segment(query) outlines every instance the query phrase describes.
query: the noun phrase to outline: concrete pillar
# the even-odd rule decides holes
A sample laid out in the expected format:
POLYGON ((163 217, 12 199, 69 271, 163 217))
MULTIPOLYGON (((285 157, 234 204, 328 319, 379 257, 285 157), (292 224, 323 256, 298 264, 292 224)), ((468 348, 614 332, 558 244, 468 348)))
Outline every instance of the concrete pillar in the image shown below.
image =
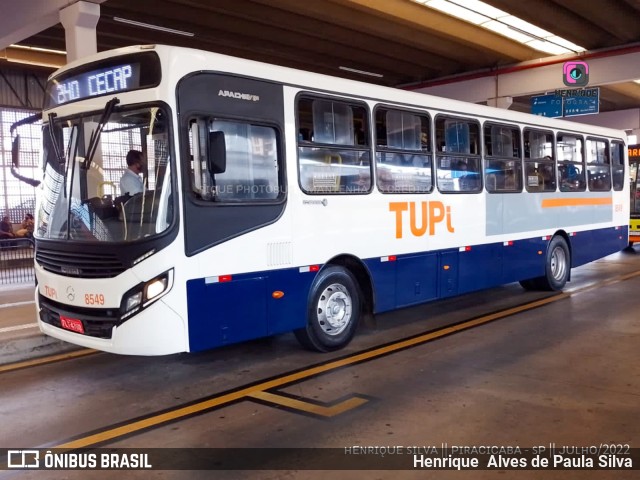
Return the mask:
POLYGON ((492 98, 487 99, 487 105, 489 106, 506 109, 509 109, 513 102, 513 97, 509 96, 504 97, 500 97, 492 98))
POLYGON ((91 54, 97 53, 97 44, 96 27, 100 14, 100 5, 95 3, 91 3, 84 1, 80 1, 60 10, 60 20, 65 29, 65 36, 67 56, 67 63, 91 54))

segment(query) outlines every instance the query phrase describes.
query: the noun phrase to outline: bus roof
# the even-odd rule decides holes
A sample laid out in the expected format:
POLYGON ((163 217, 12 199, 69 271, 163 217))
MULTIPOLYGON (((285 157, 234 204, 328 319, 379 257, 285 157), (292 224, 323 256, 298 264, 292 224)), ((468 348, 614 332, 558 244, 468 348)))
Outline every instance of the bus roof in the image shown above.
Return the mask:
POLYGON ((453 114, 477 116, 500 121, 522 123, 543 128, 568 131, 577 131, 587 134, 618 138, 624 142, 626 136, 625 131, 535 115, 482 105, 396 88, 383 86, 260 62, 197 49, 157 44, 129 46, 102 52, 71 62, 50 75, 49 80, 71 69, 93 62, 116 56, 137 53, 144 51, 156 51, 165 64, 171 64, 171 69, 163 73, 163 83, 168 76, 176 82, 185 75, 197 71, 211 71, 241 75, 280 83, 294 87, 339 95, 351 96, 383 102, 436 110, 453 114))

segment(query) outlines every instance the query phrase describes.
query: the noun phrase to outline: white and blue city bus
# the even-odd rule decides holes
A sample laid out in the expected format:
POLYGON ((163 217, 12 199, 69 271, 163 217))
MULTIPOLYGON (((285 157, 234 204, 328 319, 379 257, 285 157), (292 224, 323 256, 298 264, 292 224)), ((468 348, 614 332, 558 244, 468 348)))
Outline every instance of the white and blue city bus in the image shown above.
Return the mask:
MULTIPOLYGON (((48 335, 83 346, 123 354, 155 355, 204 349, 291 331, 308 348, 325 351, 341 348, 351 340, 361 317, 516 281, 527 289, 561 290, 570 278, 571 269, 623 249, 628 243, 629 198, 624 132, 529 115, 275 66, 191 49, 154 45, 111 50, 69 64, 50 76, 42 119, 44 144, 41 184, 37 187, 36 246, 37 305, 41 330, 48 335), (145 155, 144 191, 131 196, 120 191, 119 180, 127 167, 124 157, 131 148, 145 155)), ((14 148, 18 165, 19 141, 14 148)))

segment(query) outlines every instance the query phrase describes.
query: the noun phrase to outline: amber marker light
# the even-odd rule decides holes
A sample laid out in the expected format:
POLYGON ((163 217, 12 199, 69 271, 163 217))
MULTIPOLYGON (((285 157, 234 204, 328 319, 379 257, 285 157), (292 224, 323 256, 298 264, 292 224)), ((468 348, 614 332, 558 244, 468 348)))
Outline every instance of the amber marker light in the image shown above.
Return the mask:
POLYGON ((275 291, 272 293, 272 297, 275 299, 280 299, 284 297, 284 292, 280 291, 275 291))

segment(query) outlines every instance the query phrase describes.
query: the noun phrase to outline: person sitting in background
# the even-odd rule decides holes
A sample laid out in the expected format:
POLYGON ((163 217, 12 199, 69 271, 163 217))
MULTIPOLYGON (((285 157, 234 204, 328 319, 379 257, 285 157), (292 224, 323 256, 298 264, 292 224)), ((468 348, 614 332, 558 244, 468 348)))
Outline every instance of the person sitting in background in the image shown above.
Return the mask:
POLYGON ((25 238, 28 237, 30 238, 33 237, 34 227, 34 218, 32 214, 26 213, 20 229, 16 232, 16 236, 25 238))
POLYGON ((581 189, 583 180, 579 170, 576 166, 572 164, 568 164, 565 169, 565 170, 561 184, 561 191, 573 191, 581 189))
POLYGON ((15 238, 9 216, 4 216, 0 224, 0 239, 6 239, 15 238))
POLYGON ((143 192, 144 188, 143 181, 140 175, 143 171, 144 165, 144 158, 142 152, 135 150, 131 150, 127 153, 126 160, 128 168, 121 177, 120 182, 121 195, 134 195, 143 192))

